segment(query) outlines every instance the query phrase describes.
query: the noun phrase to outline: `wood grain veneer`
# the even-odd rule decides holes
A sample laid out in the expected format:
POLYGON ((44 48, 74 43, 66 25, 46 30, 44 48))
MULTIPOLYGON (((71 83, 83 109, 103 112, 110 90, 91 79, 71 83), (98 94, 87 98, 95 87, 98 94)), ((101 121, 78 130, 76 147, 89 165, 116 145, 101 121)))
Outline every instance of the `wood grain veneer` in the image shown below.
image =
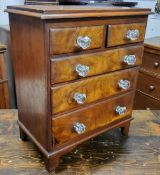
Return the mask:
MULTIPOLYGON (((46 167, 49 172, 55 170, 59 163, 60 157, 69 152, 79 144, 102 133, 118 127, 120 128, 123 135, 128 135, 130 123, 132 119, 132 105, 134 96, 138 66, 141 62, 141 58, 143 50, 143 41, 141 36, 145 33, 144 26, 146 26, 147 19, 150 9, 100 7, 86 6, 34 6, 11 6, 6 9, 9 13, 12 46, 17 98, 19 113, 18 123, 20 127, 20 136, 22 140, 26 141, 29 137, 43 153, 46 167), (135 22, 141 34, 139 42, 129 43, 131 42, 125 42, 123 47, 108 47, 107 43, 109 38, 113 37, 114 41, 118 37, 117 33, 113 35, 108 31, 108 27, 113 25, 118 26, 123 26, 124 30, 121 30, 121 37, 123 32, 129 30, 128 26, 134 26, 135 22), (75 66, 79 61, 90 66, 91 70, 87 77, 79 78, 73 70, 75 66), (88 129, 84 134, 76 135, 72 132, 73 122, 83 121, 82 125, 86 125, 88 129), (87 36, 92 42, 84 49, 78 49, 75 43, 79 35, 87 36), (73 93, 79 91, 87 94, 86 104, 78 105, 73 101, 73 93), (132 66, 121 65, 124 54, 131 54, 137 57, 136 61, 132 66), (120 90, 117 85, 120 79, 126 79, 131 81, 131 87, 127 90, 120 90), (117 116, 114 112, 116 105, 125 105, 122 110, 123 115, 117 116)), ((83 40, 82 44, 87 42, 83 40)))
POLYGON ((90 46, 86 49, 92 49, 99 48, 103 47, 104 33, 104 26, 92 26, 90 27, 80 27, 72 28, 54 29, 50 29, 50 54, 61 54, 66 53, 75 52, 83 50, 83 49, 79 47, 76 43, 78 36, 84 37, 87 36, 90 38, 91 42, 90 46))
POLYGON ((115 25, 109 25, 108 30, 109 34, 108 39, 107 46, 111 47, 112 46, 127 44, 128 43, 143 42, 144 40, 145 31, 146 25, 145 23, 133 23, 135 24, 131 24, 115 25), (137 30, 141 33, 139 33, 139 37, 135 40, 130 40, 126 38, 126 37, 128 30, 137 30))
POLYGON ((77 103, 73 98, 75 93, 79 93, 86 94, 86 99, 84 104, 88 104, 97 100, 98 100, 114 95, 119 94, 128 90, 133 89, 135 88, 137 76, 138 69, 137 68, 133 68, 133 69, 118 71, 120 72, 111 73, 98 76, 91 78, 86 79, 82 81, 78 81, 73 83, 65 84, 60 86, 52 87, 51 91, 52 107, 52 112, 53 114, 66 111, 73 108, 80 106, 82 106, 82 104, 77 104, 77 103), (120 80, 128 80, 130 83, 130 87, 126 90, 119 88, 118 84, 120 80))
POLYGON ((75 70, 77 65, 79 64, 84 65, 89 67, 89 70, 86 76, 86 77, 90 76, 118 70, 128 68, 133 66, 140 65, 142 61, 143 49, 143 45, 138 45, 140 46, 131 46, 124 48, 119 49, 115 49, 88 54, 65 57, 55 59, 51 59, 51 82, 52 84, 64 82, 77 79, 83 79, 83 77, 80 77, 76 71, 75 70), (135 55, 136 57, 136 61, 134 65, 129 65, 125 63, 124 62, 124 57, 127 55, 135 55))
POLYGON ((131 93, 127 94, 107 100, 101 102, 82 109, 71 113, 64 114, 57 118, 53 118, 52 123, 53 123, 53 127, 52 129, 55 136, 56 142, 57 140, 58 144, 65 142, 66 142, 71 139, 79 136, 73 129, 74 124, 77 122, 84 123, 86 127, 86 133, 91 130, 101 127, 102 127, 115 121, 128 116, 131 116, 132 109, 133 93, 132 91, 131 93), (116 114, 115 110, 118 105, 122 106, 126 106, 127 110, 128 111, 124 114, 120 115, 116 114))

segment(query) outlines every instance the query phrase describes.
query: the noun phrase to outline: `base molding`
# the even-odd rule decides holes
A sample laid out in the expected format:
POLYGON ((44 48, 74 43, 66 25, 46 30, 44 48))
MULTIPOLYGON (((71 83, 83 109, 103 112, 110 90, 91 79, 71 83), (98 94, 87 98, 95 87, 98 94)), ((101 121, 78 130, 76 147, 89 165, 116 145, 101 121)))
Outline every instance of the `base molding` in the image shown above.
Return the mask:
MULTIPOLYGON (((81 139, 74 140, 74 143, 73 141, 70 143, 65 143, 61 145, 54 148, 54 151, 50 152, 47 151, 37 140, 31 133, 23 124, 22 122, 18 120, 18 124, 21 130, 25 131, 24 132, 33 142, 43 154, 45 157, 46 158, 51 158, 55 156, 60 156, 71 151, 73 149, 78 145, 85 141, 86 141, 94 137, 98 136, 98 135, 113 129, 116 128, 122 128, 129 125, 125 125, 129 123, 130 123, 131 120, 133 120, 133 118, 129 117, 124 120, 124 119, 121 121, 117 121, 113 123, 110 125, 102 127, 97 129, 96 132, 91 131, 90 135, 88 137, 84 137, 81 139)), ((129 128, 128 126, 128 130, 129 132, 129 128)))

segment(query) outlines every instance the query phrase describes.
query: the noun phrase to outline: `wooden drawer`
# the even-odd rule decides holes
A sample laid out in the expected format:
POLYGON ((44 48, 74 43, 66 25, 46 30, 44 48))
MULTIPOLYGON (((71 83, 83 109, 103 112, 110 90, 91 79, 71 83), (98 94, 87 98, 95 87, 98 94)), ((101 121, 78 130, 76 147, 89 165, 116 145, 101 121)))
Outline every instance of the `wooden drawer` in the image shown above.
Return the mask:
POLYGON ((68 113, 52 119, 52 130, 55 140, 56 138, 57 143, 61 143, 66 142, 69 140, 82 134, 97 128, 102 127, 115 121, 128 116, 131 116, 132 108, 132 104, 134 93, 132 92, 127 94, 123 95, 95 104, 89 106, 71 113, 68 113), (121 108, 123 113, 119 114, 117 109, 118 109, 121 108))
POLYGON ((100 48, 104 45, 104 26, 93 26, 89 27, 82 27, 66 28, 50 29, 50 54, 62 54, 67 53, 76 52, 84 50, 100 48))
POLYGON ((135 88, 138 68, 133 68, 131 69, 125 70, 107 74, 90 78, 86 79, 85 80, 67 84, 54 87, 51 88, 52 111, 53 115, 55 113, 61 112, 80 106, 84 104, 87 104, 95 101, 101 99, 123 92, 130 89, 135 88), (118 84, 121 80, 126 82, 126 86, 128 81, 130 83, 130 85, 127 89, 127 86, 126 89, 120 88, 118 84))
POLYGON ((7 80, 7 72, 4 58, 4 53, 0 53, 0 80, 7 80))
POLYGON ((130 47, 119 49, 115 49, 102 52, 98 52, 93 54, 78 55, 78 56, 65 57, 60 59, 52 59, 51 62, 51 83, 53 84, 77 79, 94 75, 101 74, 107 72, 116 71, 114 70, 124 69, 133 66, 141 64, 142 57, 143 53, 143 46, 132 46, 134 47, 130 47), (130 56, 131 60, 132 60, 136 59, 135 63, 131 62, 125 62, 128 61, 126 56, 130 56))
POLYGON ((144 23, 134 23, 132 24, 113 25, 109 25, 108 28, 108 40, 107 45, 108 47, 120 45, 133 43, 137 42, 141 42, 144 41, 145 32, 146 24, 144 23))
POLYGON ((142 66, 140 66, 148 71, 160 74, 160 55, 153 54, 153 53, 144 52, 143 60, 142 62, 142 66))
POLYGON ((1 81, 0 79, 0 109, 6 109, 10 107, 9 100, 8 84, 8 82, 6 81, 1 81))
POLYGON ((136 91, 136 93, 134 103, 134 109, 137 110, 146 110, 148 108, 152 110, 160 110, 160 100, 157 100, 140 92, 138 91, 136 91))
POLYGON ((152 76, 142 73, 140 73, 138 77, 138 80, 137 89, 153 97, 160 99, 160 79, 152 77, 152 76))

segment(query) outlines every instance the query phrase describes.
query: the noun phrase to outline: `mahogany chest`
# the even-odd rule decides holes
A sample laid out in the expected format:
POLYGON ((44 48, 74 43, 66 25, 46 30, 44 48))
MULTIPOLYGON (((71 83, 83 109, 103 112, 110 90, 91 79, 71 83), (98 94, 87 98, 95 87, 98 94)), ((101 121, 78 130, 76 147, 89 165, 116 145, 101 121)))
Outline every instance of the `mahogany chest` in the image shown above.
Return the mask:
POLYGON ((9 93, 8 86, 8 81, 6 67, 5 61, 4 54, 6 51, 6 47, 0 43, 0 109, 5 109, 10 107, 9 93))
POLYGON ((9 14, 14 62, 14 67, 19 118, 18 122, 20 127, 21 139, 26 140, 29 136, 44 155, 46 166, 49 171, 53 171, 58 165, 60 157, 70 151, 76 146, 81 143, 102 133, 117 127, 122 128, 122 134, 127 135, 129 130, 130 121, 132 120, 132 109, 138 71, 138 67, 141 63, 143 52, 143 44, 148 14, 150 13, 150 9, 100 7, 86 6, 11 6, 7 8, 9 14))
POLYGON ((142 64, 140 70, 140 74, 139 74, 137 87, 135 99, 134 108, 137 109, 146 109, 148 108, 154 110, 160 110, 160 37, 155 37, 145 40, 144 49, 144 55, 142 60, 142 64))

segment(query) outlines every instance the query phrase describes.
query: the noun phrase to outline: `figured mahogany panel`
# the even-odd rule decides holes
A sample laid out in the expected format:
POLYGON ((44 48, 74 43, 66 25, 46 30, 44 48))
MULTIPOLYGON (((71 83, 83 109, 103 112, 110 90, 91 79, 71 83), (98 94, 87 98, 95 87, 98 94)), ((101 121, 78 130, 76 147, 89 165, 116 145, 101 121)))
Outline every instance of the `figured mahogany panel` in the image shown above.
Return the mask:
POLYGON ((52 119, 52 131, 57 143, 62 143, 68 141, 73 138, 79 136, 79 134, 74 130, 74 126, 77 122, 85 125, 86 129, 84 133, 86 133, 91 130, 101 127, 116 121, 127 116, 131 116, 132 110, 132 105, 133 97, 134 93, 133 92, 113 98, 112 98, 99 103, 97 103, 71 113, 68 113, 52 119), (117 114, 115 110, 117 106, 121 106, 126 107, 126 111, 123 115, 122 113, 121 115, 117 114))
POLYGON ((91 27, 83 27, 65 28, 56 28, 50 29, 50 54, 61 54, 73 52, 77 52, 79 51, 91 49, 100 48, 103 46, 104 36, 104 26, 93 26, 91 27), (85 49, 80 48, 77 43, 77 38, 79 37, 89 37, 90 41, 90 45, 85 49))
POLYGON ((138 78, 137 86, 137 90, 139 90, 143 92, 148 95, 149 95, 158 99, 160 99, 160 79, 158 78, 156 78, 146 74, 140 72, 138 78))
POLYGON ((108 40, 107 45, 108 47, 120 45, 132 43, 139 42, 143 42, 144 40, 146 24, 144 23, 133 23, 131 24, 127 24, 113 25, 109 25, 108 28, 108 40), (131 40, 127 39, 127 32, 130 30, 137 30, 139 31, 139 35, 136 40, 131 40))
POLYGON ((130 87, 126 90, 130 89, 135 88, 137 75, 138 69, 136 68, 131 68, 133 69, 124 70, 117 72, 102 75, 86 79, 82 81, 78 81, 76 82, 63 85, 54 87, 51 88, 51 93, 52 109, 52 113, 56 113, 65 111, 79 106, 83 106, 83 104, 78 104, 73 98, 75 94, 75 93, 79 93, 87 95, 86 96, 86 100, 85 98, 84 104, 90 103, 103 98, 118 94, 119 93, 127 91, 124 89, 119 88, 118 84, 120 80, 128 80, 130 83, 130 87))
POLYGON ((155 73, 160 74, 160 55, 155 54, 147 52, 144 52, 144 57, 143 55, 142 63, 141 67, 144 69, 145 69, 150 72, 154 72, 155 73))
POLYGON ((143 46, 133 46, 131 47, 122 48, 118 49, 114 49, 101 52, 97 52, 93 54, 89 54, 74 56, 66 57, 55 59, 51 59, 51 82, 52 84, 57 83, 69 81, 71 80, 83 78, 84 77, 79 76, 77 72, 76 71, 76 66, 80 64, 81 65, 86 66, 90 69, 87 72, 86 77, 99 74, 127 68, 141 64, 143 52, 143 46), (136 61, 134 65, 128 65, 128 64, 124 62, 124 57, 128 55, 135 55, 136 57, 136 61))

